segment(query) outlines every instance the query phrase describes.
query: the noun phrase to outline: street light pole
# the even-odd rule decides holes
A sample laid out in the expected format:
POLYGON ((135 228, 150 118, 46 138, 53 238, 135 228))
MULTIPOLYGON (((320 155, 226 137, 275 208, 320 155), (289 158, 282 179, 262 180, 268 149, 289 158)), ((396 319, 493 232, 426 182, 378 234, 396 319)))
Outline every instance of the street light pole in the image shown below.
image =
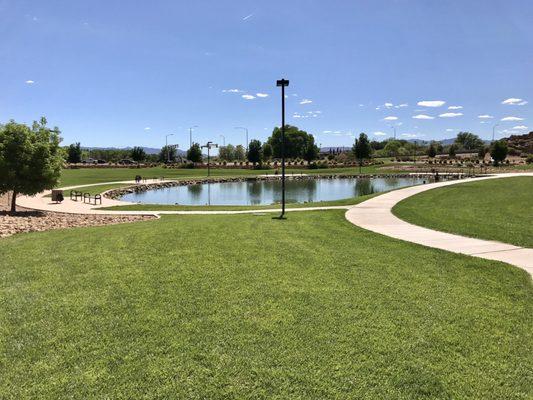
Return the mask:
POLYGON ((393 128, 394 134, 394 140, 396 140, 396 126, 392 125, 391 126, 392 130, 393 128))
POLYGON ((492 139, 491 143, 493 143, 495 138, 495 128, 499 126, 499 123, 498 123, 494 125, 493 124, 492 135, 492 139))
POLYGON ((248 152, 248 142, 249 144, 248 137, 248 128, 244 127, 235 127, 235 129, 240 129, 245 130, 246 134, 246 152, 248 152))
POLYGON ((206 143, 207 144, 200 147, 203 148, 207 148, 208 156, 208 164, 207 162, 208 170, 208 178, 210 175, 210 150, 213 146, 214 147, 218 148, 218 144, 216 144, 214 143, 210 141, 206 143))
POLYGON ((285 79, 280 79, 282 80, 277 80, 277 86, 281 88, 282 112, 281 137, 281 146, 282 168, 282 212, 278 219, 283 219, 285 212, 285 87, 289 86, 289 81, 285 79))
POLYGON ((220 137, 222 138, 223 142, 223 146, 225 146, 225 136, 221 134, 220 137))
POLYGON ((193 129, 198 127, 199 126, 195 125, 189 128, 190 140, 190 149, 192 146, 192 133, 193 129))
POLYGON ((168 138, 169 136, 173 136, 175 134, 167 134, 165 137, 166 144, 165 148, 166 146, 167 156, 167 163, 171 162, 170 161, 170 157, 168 143, 168 138))

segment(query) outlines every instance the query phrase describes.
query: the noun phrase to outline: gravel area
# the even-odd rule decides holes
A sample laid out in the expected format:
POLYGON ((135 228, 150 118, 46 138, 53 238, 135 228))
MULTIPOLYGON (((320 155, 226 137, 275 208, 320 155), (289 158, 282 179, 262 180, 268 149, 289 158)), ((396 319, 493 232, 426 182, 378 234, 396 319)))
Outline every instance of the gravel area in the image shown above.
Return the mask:
POLYGON ((16 215, 8 215, 10 195, 0 195, 0 238, 10 236, 17 233, 49 230, 75 227, 92 226, 96 226, 149 220, 155 218, 151 216, 131 215, 93 215, 71 214, 35 211, 18 208, 16 215))

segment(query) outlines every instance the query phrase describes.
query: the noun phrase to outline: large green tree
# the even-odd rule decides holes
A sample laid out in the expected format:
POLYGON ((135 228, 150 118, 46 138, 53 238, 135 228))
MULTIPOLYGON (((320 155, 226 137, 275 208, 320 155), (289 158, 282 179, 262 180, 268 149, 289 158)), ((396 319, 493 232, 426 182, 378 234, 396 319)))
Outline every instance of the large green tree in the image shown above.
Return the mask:
POLYGON ((59 144, 61 139, 57 128, 51 129, 46 126, 46 120, 43 116, 39 122, 34 122, 31 127, 11 121, 0 128, 0 195, 12 191, 11 211, 16 212, 16 198, 18 194, 33 195, 56 186, 60 177, 63 160, 59 144))
POLYGON ((273 150, 271 145, 268 143, 264 143, 262 149, 264 161, 265 160, 269 161, 273 154, 273 150))
POLYGON ((365 133, 361 133, 358 139, 356 139, 354 144, 352 148, 352 152, 353 152, 356 159, 358 160, 359 164, 360 174, 362 171, 362 165, 365 159, 370 158, 372 152, 372 148, 369 141, 367 136, 365 133))
POLYGON ((427 150, 428 157, 433 158, 437 155, 437 151, 434 142, 431 142, 427 150))
POLYGON ((161 148, 161 149, 159 153, 158 160, 160 162, 162 162, 175 161, 177 156, 177 150, 175 146, 171 145, 166 145, 161 148))
POLYGON ((188 149, 187 154, 187 159, 192 162, 195 163, 201 162, 203 158, 200 145, 197 143, 193 143, 191 147, 188 149))
POLYGON ((81 145, 79 142, 72 144, 70 144, 67 150, 67 162, 72 163, 80 163, 82 158, 82 152, 81 145))
POLYGON ((247 155, 248 161, 249 161, 255 164, 256 163, 261 163, 263 158, 262 151, 262 145, 260 141, 255 139, 254 139, 250 141, 247 155))
POLYGON ((476 135, 472 133, 468 132, 459 132, 455 140, 455 143, 463 148, 467 150, 477 150, 483 146, 484 144, 483 140, 476 135))
POLYGON ((229 145, 221 146, 219 149, 219 159, 225 161, 233 161, 235 158, 235 148, 236 147, 231 144, 227 144, 229 145))
POLYGON ((234 154, 235 160, 241 161, 245 161, 244 160, 246 156, 246 153, 243 145, 237 145, 235 148, 235 152, 234 154))
MULTIPOLYGON (((311 144, 310 143, 314 144, 314 139, 312 135, 294 126, 289 125, 285 125, 285 158, 304 158, 304 154, 311 144)), ((272 147, 274 157, 281 158, 281 128, 275 127, 272 134, 267 141, 272 147)))
POLYGON ((147 156, 145 151, 142 147, 136 146, 131 150, 131 157, 134 161, 139 162, 141 162, 145 160, 147 156))
POLYGON ((499 165, 500 163, 504 161, 508 154, 508 146, 506 141, 504 140, 498 140, 493 143, 490 150, 491 157, 493 158, 494 162, 495 165, 499 165))

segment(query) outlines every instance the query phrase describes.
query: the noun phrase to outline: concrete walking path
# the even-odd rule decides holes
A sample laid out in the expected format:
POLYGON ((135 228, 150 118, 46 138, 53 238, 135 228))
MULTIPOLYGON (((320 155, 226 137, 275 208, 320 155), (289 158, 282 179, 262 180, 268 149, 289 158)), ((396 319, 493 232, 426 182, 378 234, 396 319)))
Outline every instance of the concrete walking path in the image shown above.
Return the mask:
POLYGON ((393 215, 392 208, 402 200, 422 192, 436 188, 467 182, 521 176, 533 176, 533 173, 514 173, 512 174, 501 174, 484 177, 441 182, 409 187, 386 193, 370 199, 352 207, 345 213, 346 219, 355 225, 365 229, 391 237, 431 247, 492 260, 502 261, 520 267, 533 276, 533 249, 520 247, 499 242, 466 237, 425 228, 408 223, 393 215))

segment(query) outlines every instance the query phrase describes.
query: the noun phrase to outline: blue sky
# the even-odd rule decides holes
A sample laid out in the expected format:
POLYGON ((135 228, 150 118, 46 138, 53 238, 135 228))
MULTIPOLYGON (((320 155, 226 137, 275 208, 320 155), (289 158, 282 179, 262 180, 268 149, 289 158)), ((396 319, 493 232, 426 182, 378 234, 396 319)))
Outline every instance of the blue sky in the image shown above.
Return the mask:
POLYGON ((15 120, 27 123, 43 115, 62 129, 65 145, 79 140, 84 146, 162 146, 166 134, 175 133, 169 141, 187 149, 189 142, 188 127, 195 125, 194 140, 221 142, 224 134, 227 143, 244 143, 244 133, 235 126, 249 127, 250 138, 266 139, 275 125, 280 125, 280 94, 274 83, 281 77, 291 80, 287 93, 287 122, 313 133, 323 146, 352 144, 354 133, 365 132, 372 138, 383 139, 391 135, 395 124, 398 138, 442 139, 454 136, 460 130, 468 130, 490 139, 494 123, 498 137, 533 130, 533 1, 427 1, 334 1, 170 1, 130 2, 113 0, 99 1, 48 1, 0 0, 0 121, 15 120))

